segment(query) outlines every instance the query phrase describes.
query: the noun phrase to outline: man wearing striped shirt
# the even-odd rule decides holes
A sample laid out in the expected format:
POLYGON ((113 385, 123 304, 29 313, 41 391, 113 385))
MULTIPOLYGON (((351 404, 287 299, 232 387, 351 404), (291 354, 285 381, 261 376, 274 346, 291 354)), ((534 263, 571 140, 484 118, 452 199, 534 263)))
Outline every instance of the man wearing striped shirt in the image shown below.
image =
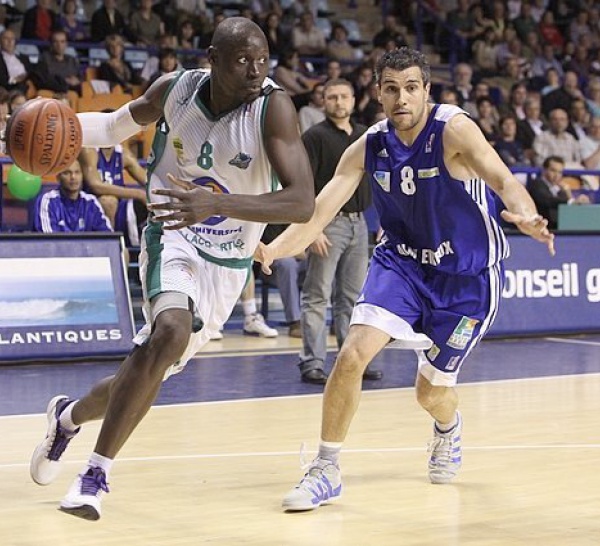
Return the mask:
POLYGON ((49 233, 68 232, 113 231, 110 223, 96 197, 82 190, 83 179, 80 163, 75 161, 65 170, 58 174, 59 188, 51 190, 40 195, 36 202, 33 223, 33 230, 37 232, 49 233))

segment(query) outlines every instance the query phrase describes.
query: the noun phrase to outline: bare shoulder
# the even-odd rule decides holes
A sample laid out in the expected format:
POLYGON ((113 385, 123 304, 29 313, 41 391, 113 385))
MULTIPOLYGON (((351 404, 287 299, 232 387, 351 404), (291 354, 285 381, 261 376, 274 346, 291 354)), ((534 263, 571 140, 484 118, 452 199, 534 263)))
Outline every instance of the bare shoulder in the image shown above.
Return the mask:
POLYGON ((459 114, 453 116, 446 124, 444 130, 444 145, 454 145, 459 147, 463 147, 469 144, 472 139, 476 139, 480 131, 475 122, 466 114, 459 114))
POLYGON ((135 121, 141 125, 146 125, 154 122, 162 116, 164 97, 171 86, 180 76, 180 72, 171 72, 160 77, 149 87, 143 95, 134 100, 130 104, 130 111, 135 121))
POLYGON ((298 120, 296 110, 292 101, 288 94, 283 91, 277 90, 273 90, 270 96, 266 114, 265 125, 265 135, 283 135, 290 131, 298 132, 298 120))

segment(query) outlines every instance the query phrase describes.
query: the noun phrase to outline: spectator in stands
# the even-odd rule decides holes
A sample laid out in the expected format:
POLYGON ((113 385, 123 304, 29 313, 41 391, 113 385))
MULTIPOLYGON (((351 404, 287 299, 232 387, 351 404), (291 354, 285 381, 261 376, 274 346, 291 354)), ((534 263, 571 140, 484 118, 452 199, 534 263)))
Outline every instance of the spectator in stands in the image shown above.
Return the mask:
POLYGON ((345 26, 340 23, 333 23, 332 28, 331 37, 327 44, 326 51, 326 56, 341 61, 342 65, 342 72, 347 73, 351 72, 353 68, 353 63, 361 59, 364 55, 361 49, 353 47, 348 40, 348 32, 345 26))
POLYGON ((586 131, 590 121, 590 114, 587 108, 585 99, 575 99, 571 104, 569 115, 570 122, 567 131, 575 137, 579 142, 586 138, 586 131))
POLYGON ((457 63, 453 70, 453 84, 450 89, 456 93, 458 101, 458 105, 460 106, 469 99, 473 90, 473 82, 472 84, 473 71, 470 65, 466 63, 457 63))
POLYGON ((23 19, 21 34, 21 39, 27 39, 49 41, 52 31, 58 28, 58 16, 51 8, 52 0, 36 0, 36 5, 26 10, 23 19))
POLYGON ((295 49, 291 49, 284 52, 281 56, 273 75, 274 79, 293 99, 297 109, 307 104, 310 99, 310 91, 312 88, 312 82, 299 70, 300 62, 299 54, 295 49))
POLYGON ((569 167, 582 168, 581 161, 581 151, 579 142, 567 131, 569 120, 567 112, 563 109, 557 108, 550 112, 549 117, 549 129, 538 136, 534 140, 533 146, 535 155, 535 164, 542 165, 545 159, 550 156, 557 156, 562 158, 564 163, 569 167))
POLYGON ((325 81, 332 79, 338 79, 342 77, 342 69, 341 65, 339 61, 335 59, 329 59, 326 64, 325 74, 324 77, 325 81))
POLYGON ((303 133, 311 127, 321 122, 325 119, 324 106, 323 91, 324 83, 316 83, 311 92, 310 99, 308 104, 300 108, 299 113, 299 124, 301 133, 303 133))
POLYGON ((205 0, 174 0, 173 5, 175 9, 176 25, 180 24, 183 20, 191 20, 195 25, 195 31, 202 34, 208 25, 208 19, 207 8, 205 0))
POLYGON ((323 31, 314 24, 314 17, 312 13, 308 11, 302 14, 298 24, 294 26, 292 33, 292 42, 293 48, 297 51, 300 56, 312 57, 321 56, 325 53, 326 47, 326 40, 323 31))
MULTIPOLYGON (((493 27, 496 33, 497 40, 502 40, 504 36, 505 41, 506 39, 505 29, 509 27, 508 19, 506 11, 505 3, 501 0, 494 0, 492 6, 492 13, 491 18, 493 22, 494 26, 493 27)), ((513 29, 515 28, 511 25, 510 25, 513 29)), ((516 30, 515 35, 516 37, 516 30)))
POLYGON ((545 79, 543 83, 542 87, 540 91, 542 97, 547 95, 558 89, 560 89, 561 85, 561 78, 558 73, 554 68, 549 68, 546 72, 545 79))
POLYGON ((147 88, 160 77, 165 74, 176 71, 178 69, 179 63, 176 50, 170 48, 160 49, 159 56, 159 62, 158 69, 150 78, 147 84, 147 88))
POLYGON ((587 82, 591 75, 591 53, 586 45, 580 44, 575 46, 575 50, 573 56, 565 65, 565 70, 571 71, 576 73, 581 81, 587 82))
POLYGON ((291 47, 291 38, 284 30, 281 25, 281 19, 279 13, 272 11, 266 15, 263 30, 267 39, 270 53, 273 56, 280 56, 283 52, 291 47))
POLYGON ((539 33, 534 30, 528 33, 523 42, 522 53, 523 56, 526 60, 529 67, 529 76, 532 77, 532 68, 531 68, 536 57, 540 55, 542 51, 542 44, 540 40, 539 33))
POLYGON ((460 106, 459 101, 459 97, 456 91, 452 88, 445 88, 441 91, 438 103, 444 104, 449 104, 453 105, 460 106))
POLYGON ((0 131, 4 131, 6 127, 7 122, 11 112, 10 109, 10 96, 9 92, 5 89, 0 87, 0 131))
POLYGON ((559 204, 589 204, 589 198, 583 194, 574 199, 569 185, 563 182, 563 174, 565 163, 561 156, 549 155, 543 162, 543 168, 540 176, 531 180, 527 186, 528 190, 536 205, 538 212, 548 220, 548 229, 557 229, 558 211, 559 204))
POLYGON ((367 64, 363 64, 356 69, 354 77, 350 78, 353 85, 355 101, 357 103, 362 103, 364 108, 367 101, 371 99, 370 87, 374 79, 374 72, 372 67, 367 64))
POLYGON ((562 52, 565 44, 565 40, 560 30, 554 20, 554 13, 548 9, 543 15, 539 25, 539 31, 543 39, 546 43, 551 44, 555 51, 562 52))
POLYGON ((474 28, 473 29, 473 41, 477 40, 483 37, 487 30, 493 30, 495 39, 495 24, 493 20, 487 17, 482 5, 477 3, 471 5, 470 9, 473 19, 474 28))
POLYGON ((85 27, 77 12, 78 7, 77 0, 64 0, 59 18, 59 28, 61 28, 67 33, 67 39, 69 42, 80 41, 87 41, 89 37, 85 27))
POLYGON ((52 32, 49 50, 43 52, 38 63, 31 68, 31 77, 35 84, 40 89, 48 89, 56 92, 65 93, 70 90, 74 91, 81 95, 80 65, 77 58, 66 53, 67 45, 67 33, 63 30, 56 30, 52 32))
POLYGON ((15 89, 9 92, 9 114, 12 114, 16 109, 24 104, 27 100, 25 92, 19 89, 15 89))
POLYGON ((155 46, 159 38, 165 32, 164 24, 158 15, 152 11, 152 6, 153 0, 140 0, 138 9, 133 12, 130 16, 128 28, 129 37, 134 44, 141 47, 155 46))
POLYGON ((107 232, 112 231, 111 225, 100 204, 96 197, 82 190, 83 179, 80 163, 76 160, 64 171, 57 175, 59 188, 40 194, 36 200, 33 218, 33 231, 47 233, 70 232, 83 232, 96 231, 107 232))
MULTIPOLYGON (((581 141, 581 150, 583 163, 586 169, 595 170, 600 170, 600 117, 593 117, 590 122, 587 131, 587 137, 581 141)), ((593 189, 598 189, 598 178, 596 175, 595 180, 595 184, 593 189)))
MULTIPOLYGON (((192 22, 188 20, 183 20, 178 27, 177 42, 178 59, 180 66, 186 69, 191 69, 198 68, 200 56, 198 52, 199 36, 195 35, 195 30, 192 22)), ((158 39, 160 40, 163 35, 158 39)))
POLYGON ((383 28, 375 34, 372 41, 373 47, 385 49, 389 41, 393 41, 396 47, 400 47, 408 45, 403 31, 399 25, 396 16, 389 14, 385 16, 383 23, 383 28))
MULTIPOLYGON (((148 82, 155 72, 156 73, 159 69, 159 54, 148 56, 140 72, 139 77, 142 87, 147 86, 148 82)), ((177 49, 178 45, 176 36, 169 33, 164 33, 159 39, 158 46, 159 52, 164 49, 177 49)), ((181 66, 177 67, 181 69, 181 66)))
POLYGON ((517 127, 517 117, 513 114, 508 114, 500 118, 499 127, 499 134, 495 142, 494 147, 496 151, 506 165, 510 167, 527 166, 531 164, 525 154, 521 143, 516 139, 517 127))
POLYGON ((532 8, 531 3, 527 0, 521 1, 520 14, 513 21, 513 25, 518 36, 523 41, 525 41, 528 34, 532 31, 539 33, 538 23, 534 18, 532 14, 532 8))
POLYGON ((124 42, 122 36, 113 34, 106 37, 105 44, 106 49, 109 55, 109 59, 102 62, 98 68, 98 79, 110 82, 112 88, 116 85, 120 85, 125 93, 132 93, 133 89, 132 86, 142 83, 140 77, 130 64, 124 60, 124 42))
POLYGON ((377 115, 381 110, 381 104, 378 98, 378 87, 375 81, 372 81, 367 88, 360 101, 356 103, 354 118, 356 122, 368 127, 375 123, 377 115))
POLYGON ((199 49, 206 49, 210 46, 215 29, 221 21, 222 22, 226 17, 222 11, 215 9, 213 13, 213 17, 212 24, 207 24, 205 29, 201 31, 199 38, 199 49))
POLYGON ((475 84, 474 88, 468 101, 464 102, 462 106, 463 109, 468 112, 471 117, 476 118, 477 116, 477 100, 482 97, 487 97, 491 98, 491 89, 489 84, 484 81, 480 81, 475 84))
POLYGON ((523 82, 518 82, 512 86, 508 103, 504 103, 499 106, 499 111, 501 115, 506 115, 510 113, 514 114, 517 119, 521 120, 525 118, 524 104, 527 98, 527 85, 523 82))
POLYGON ((562 65, 555 56, 555 49, 553 45, 548 43, 545 43, 542 48, 542 53, 534 58, 531 71, 532 77, 541 78, 546 78, 548 69, 554 69, 561 79, 563 77, 564 73, 562 65))
POLYGON ((103 5, 96 10, 92 15, 90 28, 91 30, 91 38, 92 42, 100 42, 105 41, 110 35, 124 36, 126 32, 126 22, 124 16, 116 7, 116 0, 103 0, 103 5))
POLYGON ((589 36, 592 34, 592 30, 589 25, 589 14, 587 10, 581 9, 577 14, 575 18, 570 22, 568 31, 569 39, 575 43, 579 43, 580 38, 583 36, 589 36))
MULTIPOLYGON (((302 338, 301 319, 300 288, 304 280, 307 262, 305 253, 297 256, 275 260, 271 267, 273 275, 267 279, 263 278, 263 282, 274 282, 280 293, 285 315, 285 318, 288 325, 288 333, 289 337, 298 338, 302 338)), ((287 228, 287 225, 281 224, 267 224, 261 240, 266 244, 271 242, 287 228)))
POLYGON ((524 107, 525 115, 525 119, 518 121, 517 126, 517 133, 516 138, 521 144, 530 163, 534 163, 534 155, 533 144, 535 137, 539 135, 547 129, 541 117, 541 101, 538 95, 530 95, 525 101, 524 107))
POLYGON ((498 127, 499 115, 490 97, 481 97, 476 100, 477 112, 477 116, 474 120, 481 130, 487 140, 493 144, 498 135, 498 127))
POLYGON ((9 91, 18 89, 24 92, 27 90, 27 80, 30 78, 28 72, 30 64, 28 59, 24 56, 16 55, 16 39, 14 31, 10 29, 5 29, 0 35, 0 86, 9 91))
POLYGON ((485 79, 492 86, 497 87, 500 91, 503 101, 508 101, 510 97, 510 93, 513 86, 514 85, 522 80, 521 73, 521 68, 518 59, 510 57, 506 62, 500 76, 485 79))
POLYGON ((482 36, 478 37, 473 44, 472 49, 477 72, 479 78, 493 77, 497 74, 498 66, 497 60, 498 58, 498 45, 494 29, 489 28, 485 30, 482 36))
POLYGON ((584 98, 584 95, 579 87, 578 76, 575 72, 569 71, 565 71, 564 80, 561 87, 543 96, 542 103, 542 111, 547 117, 552 110, 559 108, 567 112, 570 111, 572 100, 584 98))
MULTIPOLYGON (((456 54, 460 61, 467 61, 472 47, 472 40, 476 38, 476 32, 473 15, 470 9, 470 0, 457 0, 457 7, 449 12, 445 21, 452 30, 453 34, 448 41, 456 54), (459 40, 455 41, 452 36, 458 36, 459 40)), ((442 39, 442 43, 446 40, 442 39)))
POLYGON ((137 160, 125 144, 109 148, 83 148, 79 158, 86 187, 90 192, 98 197, 105 212, 115 230, 123 232, 128 246, 139 246, 139 234, 147 217, 145 189, 138 188, 125 184, 125 170, 143 188, 146 184, 146 172, 139 164, 137 160))
POLYGON ((587 95, 586 102, 589 109, 593 117, 600 117, 600 77, 595 77, 590 79, 587 89, 587 95))

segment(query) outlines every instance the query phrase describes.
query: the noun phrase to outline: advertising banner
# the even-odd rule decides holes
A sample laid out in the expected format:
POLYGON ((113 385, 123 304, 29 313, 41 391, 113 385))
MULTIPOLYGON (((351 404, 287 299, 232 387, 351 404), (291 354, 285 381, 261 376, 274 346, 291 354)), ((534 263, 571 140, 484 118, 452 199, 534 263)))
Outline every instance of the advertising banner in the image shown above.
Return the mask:
POLYGON ((488 335, 493 336, 535 334, 550 334, 600 331, 600 234, 560 235, 556 236, 556 255, 551 258, 545 246, 525 236, 510 236, 511 256, 505 261, 506 279, 499 313, 488 335))
POLYGON ((120 356, 127 354, 132 346, 133 320, 130 296, 122 257, 120 236, 113 234, 94 234, 82 235, 17 234, 0 236, 0 362, 35 360, 47 360, 120 356))

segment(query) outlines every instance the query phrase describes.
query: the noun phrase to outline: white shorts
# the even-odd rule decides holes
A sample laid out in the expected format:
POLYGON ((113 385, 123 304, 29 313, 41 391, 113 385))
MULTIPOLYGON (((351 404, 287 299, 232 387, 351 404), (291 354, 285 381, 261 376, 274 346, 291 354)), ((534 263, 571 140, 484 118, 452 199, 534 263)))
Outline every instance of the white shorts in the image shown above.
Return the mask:
POLYGON ((182 371, 186 364, 209 340, 209 332, 219 330, 229 317, 248 279, 251 260, 234 262, 235 267, 208 260, 198 254, 197 250, 176 231, 163 231, 155 224, 150 224, 144 229, 140 254, 140 276, 143 290, 144 302, 143 310, 146 323, 134 338, 133 342, 140 346, 150 335, 153 321, 151 302, 158 294, 169 292, 183 293, 192 300, 194 316, 200 319, 204 325, 200 331, 191 334, 188 345, 181 358, 166 371, 165 378, 182 371))

